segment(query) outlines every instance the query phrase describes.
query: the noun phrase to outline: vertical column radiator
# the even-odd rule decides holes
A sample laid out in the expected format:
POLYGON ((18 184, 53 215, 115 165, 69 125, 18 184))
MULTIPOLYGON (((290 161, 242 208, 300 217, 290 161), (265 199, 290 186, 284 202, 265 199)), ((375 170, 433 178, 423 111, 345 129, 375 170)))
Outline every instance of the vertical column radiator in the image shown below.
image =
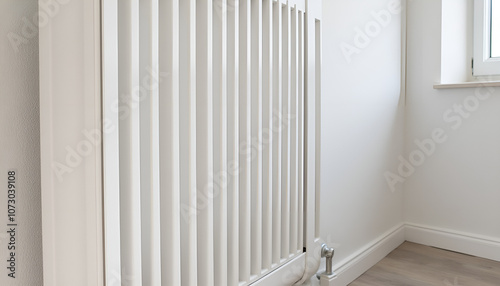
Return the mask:
POLYGON ((308 8, 321 1, 231 0, 106 0, 102 2, 103 165, 104 191, 105 285, 225 286, 246 285, 291 285, 302 282, 316 270, 308 270, 310 259, 321 259, 309 248, 318 236, 319 167, 320 29, 318 17, 310 16, 308 8))

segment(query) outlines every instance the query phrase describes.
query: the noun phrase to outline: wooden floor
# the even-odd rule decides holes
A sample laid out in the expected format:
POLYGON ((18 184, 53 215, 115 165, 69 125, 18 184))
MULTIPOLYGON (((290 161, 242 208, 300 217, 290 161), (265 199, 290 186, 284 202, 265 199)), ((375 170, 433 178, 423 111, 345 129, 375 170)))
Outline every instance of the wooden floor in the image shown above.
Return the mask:
POLYGON ((352 286, 421 286, 428 285, 451 286, 500 286, 500 262, 493 261, 421 245, 407 242, 403 244, 349 285, 352 286))

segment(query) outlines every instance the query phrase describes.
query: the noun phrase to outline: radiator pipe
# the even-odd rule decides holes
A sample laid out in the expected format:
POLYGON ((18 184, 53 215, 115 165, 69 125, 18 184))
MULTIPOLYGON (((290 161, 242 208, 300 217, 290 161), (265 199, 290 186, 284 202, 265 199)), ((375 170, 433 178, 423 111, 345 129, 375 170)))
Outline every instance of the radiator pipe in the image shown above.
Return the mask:
POLYGON ((320 286, 333 286, 336 275, 333 271, 333 263, 334 249, 325 244, 322 244, 321 251, 321 257, 326 259, 326 267, 325 272, 324 272, 320 275, 317 276, 320 281, 320 286))
POLYGON ((322 259, 324 256, 326 260, 326 270, 324 274, 329 275, 333 275, 333 263, 334 249, 330 247, 323 243, 321 251, 321 255, 322 259))

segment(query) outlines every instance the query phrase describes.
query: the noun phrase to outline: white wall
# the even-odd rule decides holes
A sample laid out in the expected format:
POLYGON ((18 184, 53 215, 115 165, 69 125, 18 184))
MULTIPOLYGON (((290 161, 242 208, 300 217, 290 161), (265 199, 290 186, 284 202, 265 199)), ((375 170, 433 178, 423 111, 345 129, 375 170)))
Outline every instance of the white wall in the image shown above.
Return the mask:
POLYGON ((37 0, 0 0, 0 9, 3 13, 0 18, 0 145, 0 181, 2 188, 0 194, 0 285, 42 285, 42 256, 40 194, 39 127, 38 64, 38 31, 34 28, 24 28, 26 21, 32 23, 33 17, 37 11, 37 0), (17 214, 16 245, 16 279, 8 278, 7 262, 9 251, 6 244, 10 241, 10 236, 6 236, 7 226, 7 173, 9 169, 17 169, 16 182, 17 187, 16 208, 17 214), (18 39, 20 45, 13 45, 9 39, 18 39))
MULTIPOLYGON (((474 237, 488 236, 500 242, 500 104, 500 92, 498 87, 491 90, 491 96, 484 100, 475 99, 476 93, 485 94, 489 90, 472 88, 439 90, 433 89, 433 84, 440 81, 441 45, 441 1, 431 0, 410 1, 408 12, 408 70, 406 119, 407 123, 406 131, 407 151, 415 150, 414 140, 428 138, 434 128, 441 128, 447 137, 445 142, 437 145, 436 151, 425 159, 424 164, 416 169, 414 174, 405 182, 405 218, 408 222, 438 228, 448 229, 454 232, 465 232, 474 237), (465 103, 471 110, 464 113, 468 118, 461 116, 455 117, 458 113, 447 111, 465 103), (450 122, 446 122, 443 116, 446 112, 450 122), (473 102, 479 102, 476 107, 473 102)), ((470 59, 456 59, 460 61, 470 61, 470 59)))
POLYGON ((401 13, 390 13, 391 19, 385 17, 379 32, 375 27, 365 48, 361 41, 357 43, 359 48, 350 58, 345 56, 340 46, 357 48, 354 39, 358 34, 356 28, 364 29, 373 25, 375 18, 372 13, 393 10, 388 8, 394 0, 365 0, 359 1, 329 0, 323 2, 322 38, 323 42, 322 114, 321 217, 321 237, 336 248, 334 263, 336 269, 348 263, 353 257, 385 233, 398 226, 403 222, 402 204, 402 184, 397 184, 393 193, 384 178, 384 172, 397 169, 398 157, 403 151, 404 104, 400 96, 401 43, 401 13))

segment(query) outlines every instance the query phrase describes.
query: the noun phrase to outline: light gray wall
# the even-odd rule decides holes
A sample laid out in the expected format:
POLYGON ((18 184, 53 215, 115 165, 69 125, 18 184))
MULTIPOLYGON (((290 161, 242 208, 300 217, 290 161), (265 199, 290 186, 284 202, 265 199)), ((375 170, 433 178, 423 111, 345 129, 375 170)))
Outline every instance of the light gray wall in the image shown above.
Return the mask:
POLYGON ((32 286, 42 285, 42 249, 41 226, 39 132, 38 40, 36 27, 32 25, 37 12, 37 0, 0 0, 0 7, 1 14, 0 23, 0 177, 0 285, 11 286, 9 285, 32 286), (7 248, 7 173, 9 169, 17 169, 16 182, 17 194, 16 201, 17 225, 16 242, 16 279, 8 278, 7 262, 9 250, 7 248))
MULTIPOLYGON (((437 128, 443 129, 448 139, 443 143, 437 145, 436 149, 414 173, 407 181, 405 187, 405 215, 408 222, 438 229, 449 230, 475 237, 486 237, 492 241, 500 241, 500 111, 500 88, 483 89, 471 88, 436 90, 432 86, 441 80, 441 47, 442 43, 441 26, 441 1, 431 0, 410 1, 408 12, 408 47, 407 124, 406 138, 408 151, 415 149, 414 139, 430 138, 431 132, 437 128), (465 117, 458 115, 454 108, 469 105, 469 111, 465 110, 465 117), (478 95, 489 95, 487 99, 475 99, 478 95)), ((456 60, 470 62, 470 58, 456 60)), ((448 14, 455 11, 443 11, 448 14)))
POLYGON ((322 110, 321 213, 321 237, 336 248, 334 260, 335 267, 340 267, 357 253, 382 235, 403 222, 402 205, 402 183, 395 185, 393 192, 384 178, 384 172, 397 170, 398 158, 403 152, 404 103, 400 96, 401 40, 401 13, 391 13, 391 17, 383 20, 378 33, 374 30, 366 45, 355 41, 358 34, 358 28, 364 30, 376 20, 374 13, 378 15, 382 10, 387 11, 391 0, 365 0, 359 1, 329 0, 323 2, 323 19, 322 110), (359 50, 350 56, 342 51, 341 46, 349 45, 359 50))

